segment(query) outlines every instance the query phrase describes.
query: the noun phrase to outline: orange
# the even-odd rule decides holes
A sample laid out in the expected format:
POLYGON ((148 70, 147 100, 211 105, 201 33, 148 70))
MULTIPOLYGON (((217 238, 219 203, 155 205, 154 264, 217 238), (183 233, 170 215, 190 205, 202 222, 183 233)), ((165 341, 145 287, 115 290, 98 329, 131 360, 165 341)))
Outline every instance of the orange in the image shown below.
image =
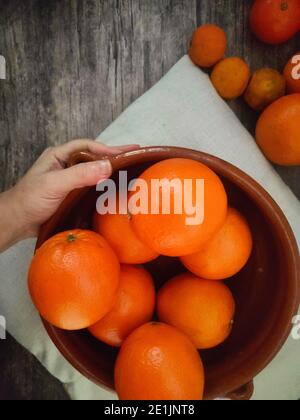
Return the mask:
POLYGON ((199 400, 203 398, 204 384, 204 369, 199 354, 189 339, 179 331, 172 327, 161 323, 148 323, 134 331, 125 341, 121 348, 115 367, 115 386, 120 400, 199 400))
POLYGON ((235 99, 242 95, 245 91, 248 85, 251 76, 251 72, 249 67, 247 63, 240 58, 236 57, 230 57, 232 58, 227 58, 221 61, 215 66, 211 75, 211 79, 214 86, 222 98, 229 100, 235 99))
POLYGON ((277 164, 287 166, 300 165, 300 94, 292 94, 284 97, 278 100, 271 105, 264 111, 259 120, 256 129, 256 139, 258 144, 268 159, 277 164))
POLYGON ((33 302, 44 319, 58 328, 69 330, 77 330, 86 328, 92 325, 108 313, 113 306, 119 282, 120 265, 116 256, 106 241, 99 235, 93 232, 82 230, 75 230, 57 234, 43 244, 34 257, 29 272, 29 287, 33 302))
POLYGON ((189 271, 202 278, 213 280, 220 280, 230 278, 239 272, 246 264, 251 254, 253 243, 251 232, 248 224, 244 217, 239 212, 234 209, 230 208, 225 223, 218 233, 197 253, 192 255, 180 258, 189 271))
POLYGON ((292 57, 287 64, 284 70, 284 75, 286 80, 288 93, 300 93, 300 52, 299 52, 292 57))
POLYGON ((274 45, 284 43, 294 36, 300 29, 300 0, 255 0, 251 9, 250 16, 250 26, 255 35, 262 41, 274 45))
POLYGON ((225 341, 231 333, 235 309, 235 304, 234 299, 228 287, 222 283, 201 279, 189 273, 175 277, 165 284, 159 292, 157 308, 159 320, 168 324, 172 325, 180 330, 190 338, 198 349, 209 349, 217 346, 225 341))
POLYGON ((264 109, 273 102, 281 97, 285 95, 286 88, 286 84, 284 76, 277 71, 273 69, 269 68, 264 68, 255 72, 245 93, 245 100, 252 109, 260 111, 264 109))
POLYGON ((224 57, 226 51, 227 43, 226 35, 224 31, 219 27, 215 25, 211 24, 207 24, 200 27, 195 31, 193 35, 189 52, 190 57, 193 62, 197 65, 201 67, 208 68, 214 65, 224 57))
POLYGON ((135 232, 146 245, 160 254, 173 257, 187 255, 197 252, 222 226, 227 216, 227 196, 223 185, 219 177, 208 167, 194 160, 177 158, 162 161, 147 169, 138 179, 145 181, 149 192, 148 198, 149 202, 148 214, 139 214, 133 215, 131 222, 135 232), (179 181, 179 188, 163 188, 159 189, 159 199, 152 193, 151 180, 159 180, 166 187, 168 180, 179 181), (170 214, 163 214, 163 200, 169 201, 169 195, 171 199, 170 214), (182 204, 181 195, 186 199, 187 207, 182 205, 180 214, 176 214, 175 202, 182 204), (158 204, 157 214, 153 214, 151 203, 158 204), (189 211, 189 202, 193 203, 196 209, 189 211), (197 208, 197 215, 201 217, 190 220, 190 215, 194 216, 196 211, 197 208), (202 196, 201 180, 204 181, 204 191, 202 196), (202 214, 205 216, 203 221, 202 214))
POLYGON ((119 259, 120 262, 126 264, 142 264, 156 259, 159 255, 140 240, 133 230, 130 222, 131 216, 122 214, 112 214, 100 215, 96 212, 94 219, 94 230, 102 235, 108 242, 114 250, 119 259))
POLYGON ((113 307, 109 313, 97 323, 88 329, 95 337, 111 346, 119 347, 127 336, 136 328, 151 320, 154 311, 155 303, 155 289, 153 280, 149 273, 141 267, 122 265, 121 268, 120 283, 116 299, 113 307))

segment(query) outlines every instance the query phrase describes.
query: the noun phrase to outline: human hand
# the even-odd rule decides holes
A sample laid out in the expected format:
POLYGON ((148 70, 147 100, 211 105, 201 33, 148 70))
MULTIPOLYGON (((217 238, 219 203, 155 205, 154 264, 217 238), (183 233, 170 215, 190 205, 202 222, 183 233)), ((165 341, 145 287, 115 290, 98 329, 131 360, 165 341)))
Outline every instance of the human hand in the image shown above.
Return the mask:
POLYGON ((0 251, 23 239, 37 236, 40 226, 52 216, 69 193, 75 189, 95 185, 111 176, 112 168, 109 160, 100 160, 95 162, 83 163, 67 169, 66 164, 69 158, 74 152, 85 150, 100 156, 104 154, 115 155, 138 148, 139 146, 135 145, 111 147, 89 140, 75 140, 60 146, 47 149, 40 157, 24 177, 20 180, 18 184, 10 190, 0 195, 0 209, 2 216, 0 223, 1 236, 0 241, 0 251))

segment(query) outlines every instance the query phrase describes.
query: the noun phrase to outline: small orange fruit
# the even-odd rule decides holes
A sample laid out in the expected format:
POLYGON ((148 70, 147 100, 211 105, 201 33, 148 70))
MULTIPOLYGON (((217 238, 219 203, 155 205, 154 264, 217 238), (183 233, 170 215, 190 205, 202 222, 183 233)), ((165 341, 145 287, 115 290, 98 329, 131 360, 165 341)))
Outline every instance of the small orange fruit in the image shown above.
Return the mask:
POLYGON ((179 331, 172 327, 161 323, 148 323, 134 331, 124 342, 119 353, 115 367, 115 386, 120 400, 199 400, 203 399, 204 383, 204 369, 199 355, 196 349, 189 339, 179 331))
POLYGON ((29 272, 29 287, 33 302, 44 319, 58 328, 69 330, 77 330, 86 328, 92 325, 108 313, 113 306, 119 282, 120 265, 115 254, 103 237, 91 231, 75 230, 57 234, 42 245, 35 254, 29 272))
POLYGON ((231 333, 235 309, 235 304, 234 299, 228 287, 222 283, 201 279, 189 273, 175 277, 165 284, 159 292, 157 308, 159 320, 168 324, 172 325, 180 330, 190 338, 198 349, 209 349, 217 346, 225 341, 231 333))
POLYGON ((221 280, 229 278, 238 273, 246 264, 251 254, 253 243, 251 232, 248 224, 246 220, 237 210, 230 208, 225 223, 220 230, 198 253, 181 258, 181 260, 188 270, 200 277, 211 280, 221 280))
POLYGON ((227 58, 219 62, 214 68, 211 75, 211 79, 214 86, 222 98, 229 100, 235 99, 242 95, 245 91, 248 85, 251 76, 251 72, 249 67, 247 63, 240 58, 236 57, 230 57, 232 58, 227 58))
POLYGON ((92 335, 109 345, 119 347, 127 336, 136 328, 150 321, 153 315, 155 304, 155 290, 154 283, 151 276, 147 271, 140 267, 121 265, 120 283, 115 302, 113 307, 109 313, 96 324, 89 328, 92 335))
POLYGON ((194 160, 177 158, 162 161, 148 168, 138 179, 146 181, 148 188, 148 198, 149 205, 148 214, 134 214, 131 221, 134 230, 139 237, 149 248, 153 249, 159 254, 174 257, 186 255, 196 252, 218 231, 225 221, 227 214, 227 196, 223 185, 219 177, 208 167, 194 160), (159 189, 159 199, 152 192, 152 180, 161 181, 162 185, 159 189), (164 198, 171 203, 169 214, 163 212, 163 207, 164 198), (168 185, 167 181, 175 181, 179 181, 178 187, 164 188, 168 185), (151 202, 158 205, 157 215, 151 211, 151 202), (181 204, 181 211, 177 213, 174 202, 181 204), (203 196, 201 185, 197 181, 204 182, 203 196), (188 210, 182 201, 182 197, 184 197, 187 204, 188 210), (200 216, 198 220, 196 212, 200 216))
POLYGON ((100 215, 96 212, 94 219, 94 230, 102 235, 106 239, 113 249, 118 257, 120 262, 124 264, 142 264, 156 259, 159 255, 141 241, 132 228, 130 221, 132 217, 128 214, 112 214, 100 215))
POLYGON ((293 94, 281 98, 269 106, 260 117, 256 129, 256 141, 268 159, 277 164, 287 166, 300 165, 300 94, 293 94))
POLYGON ((276 100, 285 95, 286 88, 286 84, 285 79, 279 72, 273 69, 269 68, 264 68, 255 72, 245 93, 245 100, 252 109, 260 111, 264 109, 276 100))
POLYGON ((284 75, 286 80, 288 93, 292 94, 293 93, 300 93, 300 52, 299 52, 292 57, 287 64, 284 71, 284 75))
POLYGON ((226 51, 227 43, 226 35, 224 31, 219 27, 215 25, 211 24, 207 24, 200 27, 195 31, 193 35, 189 52, 190 57, 193 62, 197 65, 201 67, 208 68, 214 65, 224 57, 226 51))

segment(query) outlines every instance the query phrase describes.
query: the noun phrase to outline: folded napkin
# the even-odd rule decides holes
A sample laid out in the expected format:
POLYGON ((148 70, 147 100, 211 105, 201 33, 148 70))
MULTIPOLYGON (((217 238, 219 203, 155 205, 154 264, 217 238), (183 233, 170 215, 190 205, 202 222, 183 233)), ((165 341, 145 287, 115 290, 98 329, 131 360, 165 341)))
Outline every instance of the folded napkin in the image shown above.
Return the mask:
MULTIPOLYGON (((207 76, 192 64, 188 57, 183 57, 161 81, 132 105, 100 136, 102 141, 110 145, 137 143, 144 145, 170 145, 194 148, 218 156, 236 165, 257 180, 274 198, 286 214, 300 244, 299 202, 261 153, 251 136, 240 123, 228 106, 216 93, 207 76)), ((48 337, 29 298, 26 281, 28 267, 33 253, 35 242, 28 239, 0 255, 1 278, 0 283, 0 314, 6 317, 8 331, 27 349, 56 377, 65 384, 67 390, 73 399, 116 399, 115 393, 99 388, 87 380, 70 366, 58 352, 48 337)), ((299 356, 300 342, 290 338, 281 352, 268 368, 256 378, 254 399, 292 400, 300 398, 300 375, 299 356)))

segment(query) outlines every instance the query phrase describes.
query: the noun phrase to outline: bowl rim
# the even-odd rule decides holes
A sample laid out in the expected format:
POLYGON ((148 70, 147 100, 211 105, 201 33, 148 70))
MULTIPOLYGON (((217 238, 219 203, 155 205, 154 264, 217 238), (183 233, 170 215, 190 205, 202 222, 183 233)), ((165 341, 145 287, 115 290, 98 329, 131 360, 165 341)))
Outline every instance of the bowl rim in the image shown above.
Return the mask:
MULTIPOLYGON (((231 385, 225 393, 230 393, 253 380, 275 357, 279 352, 289 336, 292 329, 292 319, 298 312, 300 302, 299 267, 299 255, 298 246, 293 232, 285 215, 279 206, 265 189, 256 181, 242 170, 230 163, 215 156, 199 151, 191 149, 171 146, 167 147, 156 146, 154 147, 146 147, 133 151, 120 154, 111 159, 114 171, 118 171, 130 166, 153 160, 162 160, 176 158, 193 159, 201 162, 212 168, 218 175, 227 179, 245 192, 268 217, 273 226, 277 228, 277 232, 284 243, 290 281, 289 286, 292 290, 289 301, 286 305, 287 309, 281 322, 283 328, 274 332, 272 326, 272 339, 268 340, 268 343, 264 342, 264 356, 257 360, 250 372, 241 372, 231 381, 231 385)), ((76 359, 62 341, 60 337, 61 331, 43 319, 42 320, 49 336, 62 355, 69 361, 74 368, 94 383, 107 389, 112 390, 109 384, 102 380, 76 359)), ((67 208, 73 207, 93 186, 71 192, 51 219, 42 226, 37 242, 36 251, 49 236, 47 232, 53 230, 61 216, 67 208)))

